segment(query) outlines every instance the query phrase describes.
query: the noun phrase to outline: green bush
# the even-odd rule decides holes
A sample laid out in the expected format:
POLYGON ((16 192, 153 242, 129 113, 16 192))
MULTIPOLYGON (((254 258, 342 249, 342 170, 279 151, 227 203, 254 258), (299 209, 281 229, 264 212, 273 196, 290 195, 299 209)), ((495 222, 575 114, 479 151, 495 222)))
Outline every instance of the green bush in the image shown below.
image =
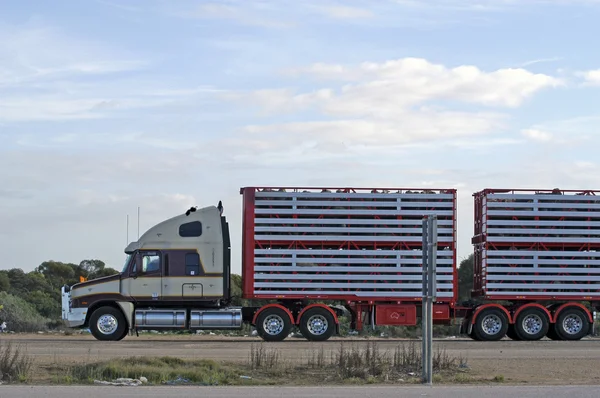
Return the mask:
POLYGON ((34 332, 46 330, 47 328, 48 319, 41 316, 31 304, 20 298, 9 294, 5 292, 0 292, 0 305, 2 306, 0 310, 0 322, 6 322, 8 330, 16 332, 34 332))

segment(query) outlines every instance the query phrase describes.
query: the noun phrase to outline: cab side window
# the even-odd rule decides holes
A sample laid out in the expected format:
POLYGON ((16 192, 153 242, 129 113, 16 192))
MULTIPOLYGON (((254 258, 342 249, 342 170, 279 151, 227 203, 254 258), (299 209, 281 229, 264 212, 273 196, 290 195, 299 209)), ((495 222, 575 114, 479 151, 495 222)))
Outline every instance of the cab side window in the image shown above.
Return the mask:
POLYGON ((146 274, 144 275, 153 274, 161 274, 161 269, 160 254, 155 252, 142 252, 138 257, 137 255, 136 261, 133 267, 133 271, 139 274, 146 274))

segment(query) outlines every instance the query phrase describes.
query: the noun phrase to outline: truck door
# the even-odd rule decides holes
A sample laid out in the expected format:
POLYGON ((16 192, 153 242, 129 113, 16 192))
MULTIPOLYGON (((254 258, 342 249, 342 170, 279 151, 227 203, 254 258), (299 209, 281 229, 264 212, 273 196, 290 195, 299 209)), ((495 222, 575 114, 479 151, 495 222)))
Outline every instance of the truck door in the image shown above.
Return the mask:
POLYGON ((129 295, 136 301, 153 301, 162 300, 162 276, 164 266, 162 262, 161 253, 157 251, 141 251, 136 254, 134 265, 132 266, 129 281, 129 295))

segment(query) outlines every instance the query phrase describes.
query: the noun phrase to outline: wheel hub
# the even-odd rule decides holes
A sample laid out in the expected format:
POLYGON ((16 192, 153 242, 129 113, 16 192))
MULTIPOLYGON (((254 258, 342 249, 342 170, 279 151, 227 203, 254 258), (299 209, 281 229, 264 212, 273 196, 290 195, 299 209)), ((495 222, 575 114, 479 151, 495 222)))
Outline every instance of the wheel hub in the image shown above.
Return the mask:
POLYGON ((534 314, 530 314, 525 317, 522 322, 522 327, 523 331, 530 335, 534 335, 538 333, 542 330, 543 321, 539 316, 534 314))
POLYGON ((309 318, 307 323, 307 327, 310 333, 314 335, 320 335, 326 332, 328 328, 328 324, 327 320, 324 316, 320 315, 314 315, 309 318))
POLYGON ((571 335, 572 335, 576 334, 580 332, 583 326, 583 324, 582 319, 578 316, 574 314, 569 314, 563 321, 563 328, 565 332, 571 335))
POLYGON ((265 318, 263 325, 263 330, 270 335, 276 335, 280 334, 283 330, 284 326, 284 321, 280 316, 276 315, 270 315, 265 318))
POLYGON ((482 320, 482 328, 485 333, 489 335, 494 335, 500 332, 502 326, 502 322, 500 318, 496 315, 491 314, 486 316, 482 320))
POLYGON ((117 318, 110 314, 105 314, 100 317, 97 322, 97 329, 103 334, 108 335, 112 334, 116 331, 118 327, 118 323, 117 318))

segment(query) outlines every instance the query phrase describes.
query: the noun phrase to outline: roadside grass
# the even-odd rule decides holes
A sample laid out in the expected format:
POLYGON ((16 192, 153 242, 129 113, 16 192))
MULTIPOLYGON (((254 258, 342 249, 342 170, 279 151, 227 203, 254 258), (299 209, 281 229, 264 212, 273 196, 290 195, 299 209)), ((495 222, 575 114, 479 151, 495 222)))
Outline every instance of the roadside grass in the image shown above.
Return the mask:
MULTIPOLYGON (((325 349, 333 346, 315 344, 314 349, 301 351, 293 358, 283 356, 276 344, 260 342, 251 345, 248 357, 243 362, 219 362, 209 359, 185 359, 173 357, 131 357, 97 361, 88 356, 84 363, 66 363, 57 358, 51 363, 35 365, 32 358, 18 348, 15 352, 11 347, 0 349, 0 371, 9 375, 4 381, 14 383, 91 384, 97 381, 112 381, 123 378, 136 379, 145 378, 149 384, 238 385, 320 385, 421 383, 421 359, 420 344, 413 342, 400 343, 391 350, 381 350, 375 341, 361 344, 342 342, 334 349, 325 349)), ((439 348, 433 352, 434 383, 460 384, 493 381, 470 377, 466 359, 461 356, 454 356, 439 348)))

